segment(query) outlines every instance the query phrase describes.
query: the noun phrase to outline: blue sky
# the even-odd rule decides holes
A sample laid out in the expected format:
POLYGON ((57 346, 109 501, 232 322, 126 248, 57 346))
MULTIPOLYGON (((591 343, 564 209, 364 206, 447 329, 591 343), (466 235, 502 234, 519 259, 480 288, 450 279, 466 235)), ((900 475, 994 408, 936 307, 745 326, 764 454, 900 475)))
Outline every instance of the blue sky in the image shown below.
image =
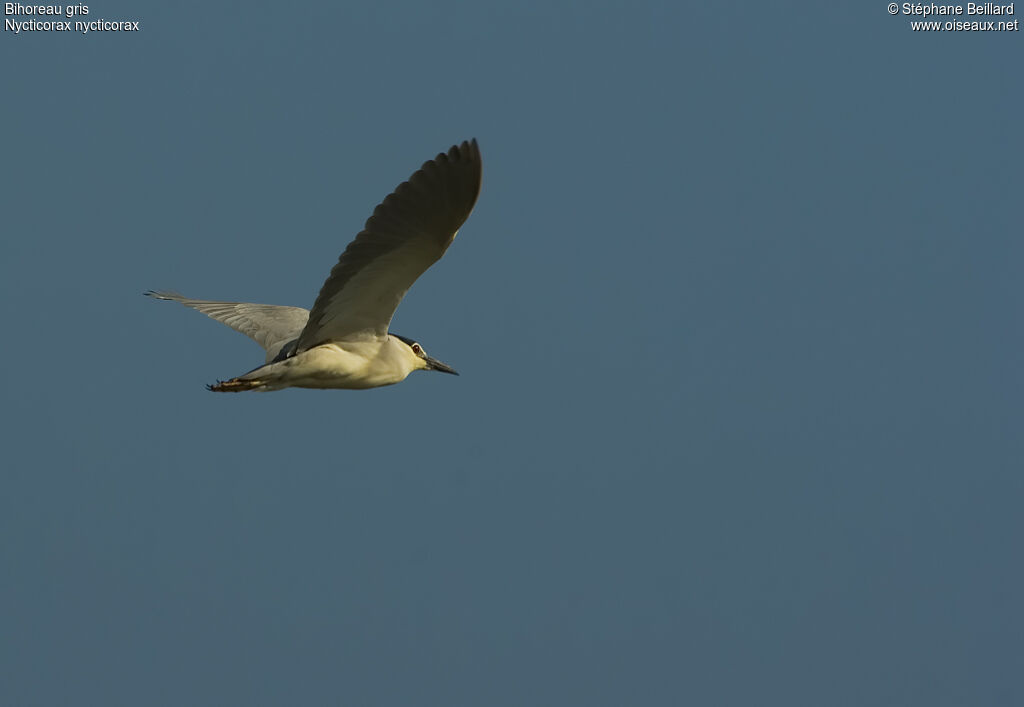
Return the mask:
POLYGON ((0 703, 42 705, 751 705, 1015 704, 1024 701, 1021 594, 1021 267, 1021 33, 917 33, 880 3, 306 3, 103 2, 88 19, 139 20, 137 34, 5 34, 0 291, 6 328, 2 417, 0 703), (447 255, 416 284, 392 324, 463 375, 416 374, 391 389, 212 395, 202 386, 252 369, 263 357, 253 342, 196 313, 140 296, 145 289, 173 288, 194 297, 309 306, 336 258, 380 200, 425 160, 470 136, 480 140, 485 180, 477 207, 447 255))

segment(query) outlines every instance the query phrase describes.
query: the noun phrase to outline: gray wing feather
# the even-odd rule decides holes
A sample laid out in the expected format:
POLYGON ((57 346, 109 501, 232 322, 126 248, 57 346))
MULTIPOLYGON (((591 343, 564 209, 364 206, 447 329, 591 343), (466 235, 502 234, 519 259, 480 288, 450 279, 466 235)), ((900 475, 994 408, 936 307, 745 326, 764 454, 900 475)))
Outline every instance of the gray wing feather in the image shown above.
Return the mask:
POLYGON ((442 256, 473 209, 481 186, 482 164, 476 139, 456 146, 427 162, 379 205, 355 239, 347 246, 322 287, 306 325, 299 336, 297 350, 302 351, 323 343, 353 336, 384 336, 394 312, 409 288, 421 274, 442 256))
POLYGON ((177 293, 161 291, 148 291, 146 295, 162 300, 177 302, 194 309, 230 327, 254 340, 267 352, 267 361, 272 360, 284 345, 295 340, 306 325, 310 313, 306 309, 295 307, 247 303, 199 300, 187 298, 177 293))

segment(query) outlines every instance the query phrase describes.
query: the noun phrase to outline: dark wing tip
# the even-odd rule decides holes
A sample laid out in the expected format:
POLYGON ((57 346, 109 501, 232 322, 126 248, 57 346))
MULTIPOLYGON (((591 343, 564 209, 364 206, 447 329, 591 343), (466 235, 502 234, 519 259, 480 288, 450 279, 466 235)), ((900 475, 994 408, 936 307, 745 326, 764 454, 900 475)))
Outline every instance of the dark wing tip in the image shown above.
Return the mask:
POLYGON ((445 246, 469 216, 480 193, 482 182, 482 163, 478 142, 474 138, 453 146, 448 150, 427 161, 406 181, 401 184, 377 206, 373 214, 364 227, 364 232, 369 232, 390 218, 411 215, 423 218, 429 215, 433 217, 433 222, 413 222, 409 225, 427 228, 445 239, 445 246))
MULTIPOLYGON (((475 137, 467 141, 464 141, 460 144, 454 145, 447 151, 447 156, 450 160, 457 161, 465 160, 475 162, 480 162, 480 157, 479 146, 475 137)), ((437 157, 441 158, 442 154, 437 157)))
POLYGON ((153 290, 147 290, 142 295, 150 297, 160 300, 167 301, 181 301, 187 299, 182 295, 174 291, 166 290, 155 291, 153 290))
MULTIPOLYGON (((453 146, 445 153, 440 153, 435 159, 424 164, 420 172, 433 172, 439 165, 450 164, 448 171, 460 175, 454 178, 446 189, 452 206, 458 205, 465 211, 456 228, 468 217, 480 193, 482 181, 482 160, 477 139, 473 138, 453 146)), ((418 175, 414 175, 409 181, 414 181, 418 175)))
POLYGON ((454 145, 446 152, 439 153, 434 159, 426 161, 421 167, 421 170, 430 169, 434 164, 461 163, 473 166, 477 172, 481 172, 481 165, 482 161, 478 144, 476 137, 458 144, 454 145))

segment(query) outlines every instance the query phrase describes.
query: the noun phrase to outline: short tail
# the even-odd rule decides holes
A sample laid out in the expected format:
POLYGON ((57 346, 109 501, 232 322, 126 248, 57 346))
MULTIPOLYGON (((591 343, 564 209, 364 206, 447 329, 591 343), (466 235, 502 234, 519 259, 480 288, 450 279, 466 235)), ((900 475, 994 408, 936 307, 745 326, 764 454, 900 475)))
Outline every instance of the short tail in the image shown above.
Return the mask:
POLYGON ((251 379, 235 378, 227 381, 219 381, 213 385, 207 385, 207 390, 214 392, 242 392, 252 390, 261 390, 266 389, 266 382, 258 379, 251 379))

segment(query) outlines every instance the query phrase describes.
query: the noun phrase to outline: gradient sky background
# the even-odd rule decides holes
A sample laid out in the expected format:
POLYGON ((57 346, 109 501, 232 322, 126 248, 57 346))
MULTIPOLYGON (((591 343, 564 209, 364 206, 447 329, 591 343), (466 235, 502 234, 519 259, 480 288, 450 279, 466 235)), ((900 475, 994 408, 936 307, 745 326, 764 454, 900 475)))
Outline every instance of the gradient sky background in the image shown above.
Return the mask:
POLYGON ((1024 704, 1022 405, 1022 33, 915 33, 884 4, 591 2, 92 3, 89 19, 139 19, 138 34, 33 34, 0 38, 3 73, 0 289, 5 326, 0 493, 0 705, 40 705, 997 705, 1024 704), (204 384, 245 372, 263 360, 254 343, 195 312, 142 297, 147 288, 173 288, 192 296, 309 306, 331 266, 378 202, 426 159, 474 135, 485 159, 483 195, 448 255, 417 283, 392 324, 463 375, 416 374, 391 389, 211 395, 204 384))

